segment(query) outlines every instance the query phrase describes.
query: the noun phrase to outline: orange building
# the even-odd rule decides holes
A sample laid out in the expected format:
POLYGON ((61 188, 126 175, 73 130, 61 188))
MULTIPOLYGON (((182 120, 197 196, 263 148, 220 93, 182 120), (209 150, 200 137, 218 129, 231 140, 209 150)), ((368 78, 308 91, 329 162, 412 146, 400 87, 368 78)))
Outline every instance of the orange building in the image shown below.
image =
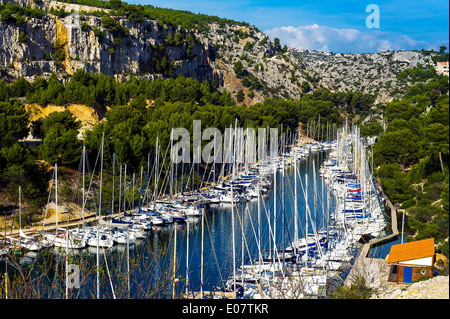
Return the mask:
POLYGON ((394 245, 391 248, 386 262, 393 267, 393 272, 397 274, 397 283, 411 283, 423 277, 431 278, 433 275, 432 267, 435 261, 434 238, 394 245))

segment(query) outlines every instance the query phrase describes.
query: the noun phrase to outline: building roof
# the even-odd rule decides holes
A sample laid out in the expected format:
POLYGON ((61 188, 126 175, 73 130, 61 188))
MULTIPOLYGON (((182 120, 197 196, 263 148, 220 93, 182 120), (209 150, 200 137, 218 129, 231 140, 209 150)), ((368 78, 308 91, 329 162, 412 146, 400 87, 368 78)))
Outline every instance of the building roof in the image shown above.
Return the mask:
POLYGON ((435 252, 434 249, 434 237, 429 239, 421 240, 401 244, 393 245, 388 256, 387 263, 393 263, 422 258, 433 256, 435 252))
POLYGON ((448 60, 447 62, 438 62, 438 64, 444 65, 448 65, 449 64, 448 60))

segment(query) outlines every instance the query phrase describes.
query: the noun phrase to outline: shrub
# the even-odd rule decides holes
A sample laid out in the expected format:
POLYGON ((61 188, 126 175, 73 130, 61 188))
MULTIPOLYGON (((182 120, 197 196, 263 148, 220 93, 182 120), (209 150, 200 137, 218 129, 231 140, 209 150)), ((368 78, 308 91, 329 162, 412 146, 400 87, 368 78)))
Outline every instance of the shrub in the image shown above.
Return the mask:
POLYGON ((402 209, 406 209, 411 207, 415 205, 416 203, 417 202, 413 199, 409 199, 404 202, 403 203, 401 207, 402 209))
POLYGON ((372 290, 366 285, 366 281, 364 277, 360 276, 356 276, 352 281, 350 287, 344 286, 338 288, 335 293, 332 293, 330 297, 332 299, 368 299, 371 295, 372 290))
POLYGON ((21 44, 22 43, 26 42, 29 38, 25 33, 26 32, 21 32, 19 35, 18 40, 21 44))

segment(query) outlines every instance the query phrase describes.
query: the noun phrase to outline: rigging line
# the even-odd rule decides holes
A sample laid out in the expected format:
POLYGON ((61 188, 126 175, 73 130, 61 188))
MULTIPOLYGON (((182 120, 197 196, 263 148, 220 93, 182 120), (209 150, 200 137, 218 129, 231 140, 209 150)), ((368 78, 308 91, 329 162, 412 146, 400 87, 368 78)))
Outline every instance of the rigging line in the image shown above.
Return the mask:
POLYGON ((151 169, 152 170, 148 169, 148 171, 150 171, 149 179, 148 181, 146 190, 144 196, 143 201, 144 203, 146 199, 147 200, 147 204, 150 208, 150 204, 149 203, 152 199, 150 195, 150 186, 153 175, 155 175, 155 182, 157 179, 156 173, 158 160, 158 154, 157 152, 158 148, 156 144, 155 146, 152 153, 152 164, 153 162, 153 158, 155 162, 151 169))
MULTIPOLYGON (((200 272, 199 268, 200 269, 198 261, 197 256, 195 245, 193 245, 193 251, 194 259, 196 263, 197 268, 197 272, 198 278, 201 278, 200 272)), ((203 298, 205 297, 204 294, 203 284, 200 279, 201 292, 202 290, 203 292, 203 298)))
POLYGON ((105 248, 102 246, 104 258, 106 267, 109 280, 112 294, 113 294, 113 299, 117 299, 116 298, 112 281, 111 276, 109 271, 108 262, 107 263, 105 248))
MULTIPOLYGON (((267 220, 268 220, 269 233, 269 237, 270 235, 272 236, 271 238, 274 242, 274 234, 271 226, 270 219, 271 217, 267 214, 269 214, 267 209, 266 208, 264 201, 262 201, 263 205, 263 208, 265 212, 267 220)), ((279 252, 276 246, 273 249, 274 253, 276 253, 278 260, 279 263, 280 261, 279 252)))
MULTIPOLYGON (((289 177, 288 179, 287 177, 287 181, 288 187, 291 191, 291 199, 293 203, 294 201, 294 195, 292 189, 292 188, 289 177)), ((288 242, 293 242, 289 239, 291 239, 291 234, 287 225, 287 223, 285 223, 284 227, 287 232, 288 240, 288 242)), ((286 218, 286 208, 284 208, 283 210, 282 208, 282 213, 283 213, 285 220, 286 218)), ((288 199, 288 205, 286 205, 286 199, 285 202, 285 207, 289 206, 289 197, 288 199)), ((295 211, 294 209, 294 213, 295 215, 295 211)), ((286 198, 286 193, 285 196, 286 198)), ((292 215, 291 216, 292 218, 292 215)))
POLYGON ((205 224, 206 222, 206 227, 208 232, 211 244, 213 256, 214 256, 217 265, 219 276, 221 281, 223 281, 223 279, 220 268, 219 264, 215 250, 213 243, 213 242, 209 226, 207 219, 208 220, 207 218, 204 218, 205 224))
MULTIPOLYGON (((45 221, 47 220, 47 216, 48 208, 50 202, 51 194, 53 186, 53 182, 52 184, 51 182, 49 192, 48 199, 45 212, 44 221, 42 228, 42 231, 44 231, 45 225, 45 221)), ((55 172, 53 171, 51 180, 53 180, 55 175, 54 176, 55 172)))
MULTIPOLYGON (((256 232, 253 224, 253 220, 251 214, 249 214, 250 223, 252 227, 252 231, 255 238, 257 238, 256 232)), ((260 241, 256 240, 256 243, 258 250, 259 259, 262 259, 261 247, 259 242, 260 241)))
MULTIPOLYGON (((157 180, 159 181, 163 172, 163 171, 165 168, 165 161, 164 161, 167 157, 167 153, 170 147, 170 143, 168 143, 166 150, 164 154, 163 160, 161 161, 162 163, 161 167, 158 170, 158 175, 157 180)), ((162 193, 164 188, 165 188, 165 182, 168 175, 171 175, 169 174, 164 174, 165 176, 162 187, 160 188, 159 189, 160 194, 162 193)), ((170 160, 169 163, 166 165, 170 166, 171 165, 170 160)), ((160 195, 159 194, 155 194, 156 198, 160 195)), ((171 168, 169 167, 168 167, 169 169, 171 168)), ((159 159, 158 162, 159 164, 159 159)))
MULTIPOLYGON (((314 239, 317 247, 321 256, 323 256, 323 252, 319 240, 318 242, 318 238, 315 222, 312 220, 311 215, 312 215, 309 208, 309 205, 306 205, 306 214, 308 214, 309 220, 311 224, 311 226, 313 230, 314 239)), ((306 196, 305 190, 303 184, 302 179, 300 179, 300 182, 302 189, 304 197, 306 196)), ((307 239, 308 234, 304 234, 307 236, 305 236, 307 239)))
MULTIPOLYGON (((249 257, 251 256, 248 246, 247 237, 246 239, 245 233, 243 228, 243 224, 241 220, 240 213, 236 214, 238 217, 239 222, 241 227, 241 232, 244 240, 245 246, 247 250, 249 257)), ((253 263, 252 258, 250 258, 251 268, 256 279, 257 277, 253 263)), ((262 295, 262 289, 260 286, 260 285, 259 281, 256 281, 259 293, 262 295)), ((246 211, 250 212, 248 210, 248 203, 244 211, 245 214, 245 210, 246 211)))
POLYGON ((190 165, 190 170, 188 176, 188 178, 186 182, 186 187, 189 187, 189 188, 191 192, 192 193, 193 193, 194 187, 190 187, 189 186, 189 184, 192 176, 192 182, 194 182, 193 171, 194 166, 192 162, 192 165, 190 165))
MULTIPOLYGON (((150 184, 150 177, 149 179, 150 170, 147 170, 147 173, 144 182, 144 184, 139 186, 141 186, 140 196, 139 194, 139 196, 137 205, 139 209, 141 206, 141 201, 142 195, 146 186, 150 184)), ((148 162, 149 167, 153 161, 153 154, 152 152, 152 157, 149 163, 148 162)), ((144 197, 142 201, 143 202, 145 203, 144 199, 144 197)))
MULTIPOLYGON (((181 237, 180 243, 182 254, 184 254, 189 260, 187 253, 184 249, 184 243, 182 242, 182 238, 183 238, 180 233, 180 231, 177 227, 177 234, 178 232, 180 239, 181 237)), ((187 284, 192 287, 192 280, 191 276, 189 276, 187 284)), ((195 298, 195 296, 193 291, 191 290, 193 298, 194 300, 195 298)), ((189 271, 189 269, 186 270, 189 271)), ((176 225, 175 226, 176 228, 176 225)))
MULTIPOLYGON (((100 155, 100 151, 99 149, 97 156, 97 157, 92 174, 88 189, 86 193, 86 198, 84 200, 84 205, 86 208, 86 204, 88 197, 88 195, 90 191, 95 174, 95 170, 98 163, 98 162, 100 155)), ((97 211, 97 205, 96 201, 93 201, 94 206, 96 211, 97 211)))
POLYGON ((183 162, 182 169, 182 179, 180 185, 180 190, 181 194, 183 194, 186 187, 187 187, 189 180, 190 176, 187 173, 189 169, 189 165, 184 165, 184 163, 183 162), (186 179, 186 183, 184 182, 186 179))

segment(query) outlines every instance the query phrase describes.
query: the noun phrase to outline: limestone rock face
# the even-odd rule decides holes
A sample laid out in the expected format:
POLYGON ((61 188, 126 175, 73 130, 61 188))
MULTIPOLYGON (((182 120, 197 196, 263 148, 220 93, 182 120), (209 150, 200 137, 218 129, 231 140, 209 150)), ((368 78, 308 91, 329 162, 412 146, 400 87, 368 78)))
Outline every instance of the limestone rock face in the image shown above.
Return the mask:
POLYGON ((390 91, 394 89, 398 72, 418 64, 425 65, 431 58, 419 52, 385 52, 368 54, 340 55, 318 52, 298 54, 295 50, 277 48, 265 34, 255 28, 241 24, 225 24, 209 23, 207 30, 182 30, 178 27, 163 25, 154 20, 147 20, 137 23, 118 16, 111 17, 120 24, 122 32, 118 34, 104 28, 99 16, 84 13, 80 15, 81 11, 89 12, 100 8, 65 3, 49 0, 42 0, 38 5, 32 0, 10 0, 15 4, 40 8, 47 12, 41 19, 25 17, 25 23, 20 26, 0 19, 0 78, 10 81, 22 76, 31 81, 38 75, 45 78, 54 71, 63 82, 79 68, 94 73, 102 73, 113 76, 120 81, 127 79, 131 75, 149 79, 179 75, 209 81, 214 80, 219 90, 235 94, 241 89, 244 93, 244 100, 241 104, 247 105, 263 101, 265 97, 297 98, 309 92, 302 92, 302 83, 307 81, 312 90, 327 88, 333 91, 357 90, 366 93, 377 94, 377 103, 391 100, 390 91), (48 13, 49 8, 63 8, 68 12, 74 11, 63 19, 48 13), (240 61, 244 72, 236 75, 235 66, 240 61), (182 33, 182 42, 170 40, 177 33, 182 33), (23 31, 29 39, 19 42, 19 35, 23 31), (188 41, 188 34, 194 41, 188 41))
POLYGON ((231 25, 222 26, 211 24, 208 33, 196 30, 181 31, 179 27, 162 26, 156 21, 147 19, 137 24, 122 17, 113 17, 126 32, 119 35, 105 29, 102 24, 101 17, 86 14, 80 15, 80 11, 98 10, 98 8, 45 0, 37 4, 32 0, 12 0, 13 3, 24 6, 38 7, 45 11, 51 8, 63 8, 67 11, 74 10, 72 14, 62 19, 48 13, 41 19, 25 17, 26 23, 20 26, 0 20, 0 62, 3 67, 0 70, 0 77, 10 81, 22 76, 31 81, 38 75, 45 78, 54 72, 63 80, 78 69, 83 69, 89 72, 111 75, 120 80, 128 78, 131 74, 140 77, 152 78, 178 75, 195 78, 201 81, 215 81, 219 90, 227 90, 234 94, 238 89, 242 89, 246 96, 246 104, 263 100, 263 96, 275 96, 288 95, 299 98, 300 92, 295 82, 288 79, 287 72, 302 76, 295 64, 301 63, 288 53, 289 58, 280 55, 274 58, 278 53, 266 35, 254 28, 231 25), (246 77, 252 76, 258 80, 258 85, 251 88, 243 86, 241 82, 243 77, 236 76, 232 66, 238 60, 243 62, 246 77), (175 33, 183 33, 182 44, 167 40, 170 33, 173 38, 175 33), (18 36, 23 31, 29 39, 21 43, 18 36), (186 40, 187 32, 195 39, 190 43, 186 40), (253 91, 253 98, 247 98, 249 91, 253 91), (245 48, 247 41, 252 46, 245 48), (55 58, 58 52, 59 59, 55 58))

